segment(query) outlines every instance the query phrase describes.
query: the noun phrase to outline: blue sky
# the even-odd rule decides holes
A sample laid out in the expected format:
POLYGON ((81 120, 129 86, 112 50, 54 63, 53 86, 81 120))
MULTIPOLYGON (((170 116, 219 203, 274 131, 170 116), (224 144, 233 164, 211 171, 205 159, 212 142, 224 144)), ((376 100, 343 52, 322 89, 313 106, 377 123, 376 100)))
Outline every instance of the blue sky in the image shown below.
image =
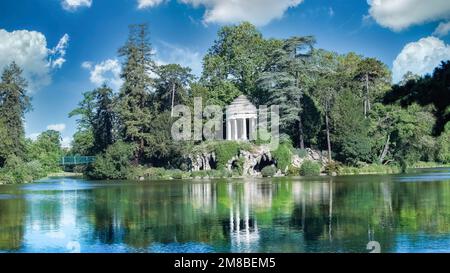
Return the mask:
POLYGON ((14 60, 22 66, 30 83, 30 93, 33 98, 33 110, 26 115, 26 135, 32 137, 48 128, 60 130, 67 144, 76 128, 75 118, 68 118, 68 113, 75 108, 84 91, 91 90, 105 80, 116 88, 120 85, 120 61, 117 57, 117 50, 126 41, 129 23, 149 23, 152 41, 156 53, 155 58, 159 63, 178 63, 191 67, 196 74, 201 73, 201 59, 212 43, 220 26, 247 20, 257 25, 265 37, 284 38, 294 35, 315 35, 318 47, 343 53, 352 51, 381 60, 394 70, 394 80, 398 80, 408 69, 419 74, 429 73, 441 60, 450 59, 450 21, 450 1, 444 0, 419 1, 415 0, 233 0, 1 0, 0 5, 0 68, 14 60))

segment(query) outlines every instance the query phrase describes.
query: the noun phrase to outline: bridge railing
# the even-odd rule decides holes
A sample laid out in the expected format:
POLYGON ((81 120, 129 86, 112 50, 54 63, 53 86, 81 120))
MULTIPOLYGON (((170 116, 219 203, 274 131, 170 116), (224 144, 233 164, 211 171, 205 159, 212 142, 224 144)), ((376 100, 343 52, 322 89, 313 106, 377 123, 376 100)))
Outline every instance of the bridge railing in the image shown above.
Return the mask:
POLYGON ((89 164, 95 162, 95 156, 66 156, 61 158, 59 164, 62 165, 84 165, 89 164))

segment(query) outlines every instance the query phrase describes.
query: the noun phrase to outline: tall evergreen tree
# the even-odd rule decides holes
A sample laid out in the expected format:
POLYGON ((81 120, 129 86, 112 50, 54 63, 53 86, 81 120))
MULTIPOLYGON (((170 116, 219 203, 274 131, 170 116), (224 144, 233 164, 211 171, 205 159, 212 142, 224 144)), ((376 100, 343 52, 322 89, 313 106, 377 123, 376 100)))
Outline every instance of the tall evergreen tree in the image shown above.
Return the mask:
POLYGON ((148 25, 132 25, 130 28, 129 38, 125 45, 119 51, 119 55, 124 58, 122 77, 124 83, 119 93, 116 109, 121 126, 120 131, 125 142, 131 143, 135 143, 137 148, 134 154, 134 164, 138 164, 143 158, 146 141, 150 136, 149 134, 152 119, 151 102, 149 92, 154 85, 154 81, 150 76, 150 72, 155 72, 155 65, 152 59, 152 48, 148 36, 148 25))
POLYGON ((27 83, 22 74, 22 70, 14 61, 10 65, 5 68, 1 76, 0 91, 0 117, 2 117, 4 129, 7 133, 9 139, 0 139, 3 144, 2 158, 0 158, 0 166, 3 166, 7 156, 12 155, 23 157, 25 141, 24 124, 24 114, 31 109, 30 98, 26 93, 27 83))
POLYGON ((304 91, 300 78, 307 74, 305 70, 307 60, 311 57, 312 47, 315 41, 313 37, 308 36, 306 37, 293 37, 284 41, 283 45, 280 49, 276 50, 272 53, 271 58, 268 65, 258 81, 259 86, 263 91, 268 93, 267 97, 271 104, 279 105, 280 109, 280 121, 282 130, 286 133, 294 127, 298 128, 298 143, 300 148, 304 148, 304 137, 302 120, 301 116, 302 110, 302 95, 304 91))
POLYGON ((96 111, 93 124, 94 148, 96 153, 103 152, 107 149, 109 145, 113 144, 114 139, 113 134, 114 124, 113 99, 113 90, 105 85, 99 88, 95 91, 96 97, 96 111))

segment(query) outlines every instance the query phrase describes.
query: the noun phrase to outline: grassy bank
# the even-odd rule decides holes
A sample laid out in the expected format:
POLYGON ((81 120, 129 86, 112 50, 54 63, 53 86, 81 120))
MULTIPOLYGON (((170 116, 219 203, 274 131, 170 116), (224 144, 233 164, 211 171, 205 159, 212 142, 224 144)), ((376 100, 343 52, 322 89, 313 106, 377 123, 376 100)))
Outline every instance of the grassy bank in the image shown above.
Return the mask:
POLYGON ((48 178, 55 177, 81 177, 85 175, 83 173, 67 172, 62 171, 60 172, 56 172, 50 173, 45 177, 50 177, 48 178))
POLYGON ((339 168, 337 172, 338 175, 355 175, 376 174, 390 174, 401 173, 402 171, 401 167, 396 165, 384 165, 373 164, 365 166, 359 167, 344 166, 339 168))
POLYGON ((445 163, 429 162, 421 162, 423 161, 415 163, 410 167, 413 168, 433 168, 446 167, 450 167, 450 163, 444 164, 445 163))

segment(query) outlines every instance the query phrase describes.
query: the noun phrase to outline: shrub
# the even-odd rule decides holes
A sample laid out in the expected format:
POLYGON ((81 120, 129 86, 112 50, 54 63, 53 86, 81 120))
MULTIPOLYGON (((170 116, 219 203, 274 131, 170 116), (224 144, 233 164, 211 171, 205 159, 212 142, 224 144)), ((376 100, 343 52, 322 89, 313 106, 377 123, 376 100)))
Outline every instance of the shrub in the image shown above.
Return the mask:
POLYGON ((308 154, 308 153, 306 149, 300 149, 298 148, 294 150, 294 153, 300 157, 301 158, 306 158, 308 154))
POLYGON ((194 178, 203 178, 209 175, 208 174, 206 171, 194 171, 192 172, 191 173, 191 177, 194 178))
POLYGON ((1 170, 2 177, 3 183, 9 184, 13 184, 27 182, 31 182, 34 178, 31 171, 27 166, 22 160, 22 159, 14 155, 8 157, 3 168, 1 170))
POLYGON ((221 145, 216 145, 215 150, 217 165, 217 169, 225 169, 228 162, 230 160, 239 153, 240 147, 239 143, 232 141, 228 141, 220 144, 221 145))
POLYGON ((315 176, 320 174, 321 167, 319 163, 313 161, 307 160, 305 161, 304 161, 300 168, 300 175, 305 176, 315 176))
POLYGON ((292 165, 291 164, 288 168, 287 172, 286 174, 290 176, 298 176, 300 173, 300 168, 296 167, 292 165))
POLYGON ((239 160, 234 161, 233 164, 233 171, 235 171, 238 176, 243 175, 243 171, 244 167, 245 158, 241 157, 237 159, 239 160))
POLYGON ((267 166, 265 167, 261 170, 261 173, 264 178, 265 177, 273 177, 277 172, 277 168, 274 166, 267 166))
POLYGON ((286 141, 282 143, 281 143, 276 150, 272 152, 272 154, 276 162, 277 167, 283 172, 287 172, 286 171, 289 165, 290 166, 292 159, 292 154, 293 156, 292 149, 293 149, 292 145, 290 141, 286 141))
POLYGON ((329 174, 330 175, 334 173, 339 174, 340 172, 341 166, 338 162, 334 161, 330 161, 325 167, 325 173, 329 174))
POLYGON ((189 178, 190 174, 186 172, 182 172, 184 171, 177 169, 173 169, 175 170, 171 170, 167 171, 170 178, 177 179, 185 179, 189 178))
POLYGON ((46 176, 47 174, 43 166, 39 161, 35 160, 34 161, 28 162, 25 165, 25 167, 28 173, 32 176, 33 180, 41 178, 46 176))
POLYGON ((97 157, 95 162, 92 165, 87 172, 88 176, 95 179, 121 179, 128 178, 130 174, 133 170, 130 162, 133 156, 135 149, 135 145, 127 144, 121 141, 119 141, 112 145, 102 154, 97 157))

